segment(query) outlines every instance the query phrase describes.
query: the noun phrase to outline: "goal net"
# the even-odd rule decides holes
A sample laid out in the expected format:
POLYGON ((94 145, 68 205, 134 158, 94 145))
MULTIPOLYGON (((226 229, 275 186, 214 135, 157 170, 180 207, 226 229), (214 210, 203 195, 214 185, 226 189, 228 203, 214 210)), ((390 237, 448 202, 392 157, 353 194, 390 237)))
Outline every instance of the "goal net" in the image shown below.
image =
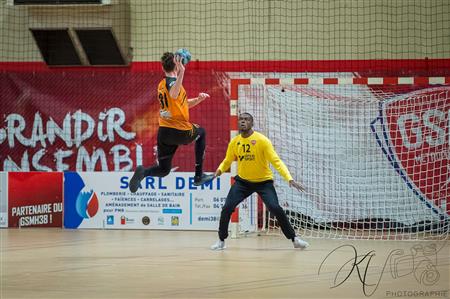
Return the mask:
MULTIPOLYGON (((450 193, 449 145, 450 103, 450 86, 438 85, 419 86, 415 85, 384 85, 352 84, 353 78, 342 78, 328 81, 321 78, 309 79, 309 83, 297 80, 304 84, 294 84, 294 79, 281 79, 279 83, 261 78, 249 80, 250 84, 239 84, 238 103, 238 112, 250 112, 255 118, 255 129, 267 135, 292 174, 305 188, 306 192, 302 193, 292 188, 274 170, 276 187, 281 205, 285 210, 292 224, 299 233, 309 237, 388 239, 403 239, 445 238, 449 233, 450 193)), ((265 229, 270 232, 279 231, 276 219, 268 213, 265 229)))

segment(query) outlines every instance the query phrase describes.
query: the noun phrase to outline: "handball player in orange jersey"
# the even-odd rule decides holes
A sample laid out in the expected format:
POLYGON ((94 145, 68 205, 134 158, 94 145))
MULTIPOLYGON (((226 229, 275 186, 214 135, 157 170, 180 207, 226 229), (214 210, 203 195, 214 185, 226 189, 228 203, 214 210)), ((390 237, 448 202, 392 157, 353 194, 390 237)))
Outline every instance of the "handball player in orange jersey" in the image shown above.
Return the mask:
POLYGON ((162 68, 166 77, 158 84, 158 99, 160 103, 159 122, 159 126, 157 138, 157 163, 149 168, 142 166, 137 167, 130 181, 129 188, 133 194, 137 191, 143 178, 148 176, 163 177, 169 175, 172 165, 172 160, 177 148, 181 145, 185 145, 195 141, 195 168, 194 185, 198 186, 213 179, 213 174, 208 175, 203 173, 203 163, 206 144, 206 133, 205 129, 189 121, 189 109, 199 104, 210 96, 205 93, 199 93, 197 98, 187 99, 186 91, 182 85, 185 71, 185 65, 187 62, 183 56, 168 52, 165 52, 161 58, 162 68))

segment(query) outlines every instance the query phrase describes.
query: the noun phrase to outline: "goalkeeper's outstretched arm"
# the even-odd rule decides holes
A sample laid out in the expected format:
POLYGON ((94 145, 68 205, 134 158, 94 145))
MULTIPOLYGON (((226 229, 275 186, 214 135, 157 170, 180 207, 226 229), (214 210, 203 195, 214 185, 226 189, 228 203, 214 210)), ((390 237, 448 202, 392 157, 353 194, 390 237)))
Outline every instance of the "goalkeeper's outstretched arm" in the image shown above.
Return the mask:
POLYGON ((278 155, 273 147, 272 143, 268 140, 267 139, 266 150, 268 159, 270 162, 274 167, 286 181, 288 181, 290 187, 296 188, 297 190, 302 192, 306 190, 304 188, 301 184, 294 180, 285 164, 278 155))
POLYGON ((223 172, 227 171, 230 167, 232 162, 236 159, 233 149, 234 149, 234 145, 235 139, 233 138, 230 142, 228 146, 225 158, 221 163, 215 173, 215 177, 216 177, 220 176, 223 172))

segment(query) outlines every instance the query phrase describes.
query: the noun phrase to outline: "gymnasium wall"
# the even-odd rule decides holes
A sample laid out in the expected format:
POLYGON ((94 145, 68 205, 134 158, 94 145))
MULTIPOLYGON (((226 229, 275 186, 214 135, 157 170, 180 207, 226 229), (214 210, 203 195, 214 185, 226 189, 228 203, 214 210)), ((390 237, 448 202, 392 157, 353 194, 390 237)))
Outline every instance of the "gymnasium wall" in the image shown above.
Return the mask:
POLYGON ((6 62, 19 61, 40 61, 40 55, 28 28, 49 25, 58 27, 65 24, 108 25, 115 27, 119 39, 125 43, 130 42, 134 62, 158 61, 162 52, 183 46, 191 50, 195 59, 202 61, 277 60, 344 60, 367 59, 403 59, 448 58, 450 54, 450 6, 447 0, 412 0, 312 1, 308 0, 272 1, 248 0, 214 1, 180 1, 112 0, 113 5, 93 8, 89 7, 65 8, 20 7, 7 5, 7 0, 1 0, 0 5, 0 61, 6 62))

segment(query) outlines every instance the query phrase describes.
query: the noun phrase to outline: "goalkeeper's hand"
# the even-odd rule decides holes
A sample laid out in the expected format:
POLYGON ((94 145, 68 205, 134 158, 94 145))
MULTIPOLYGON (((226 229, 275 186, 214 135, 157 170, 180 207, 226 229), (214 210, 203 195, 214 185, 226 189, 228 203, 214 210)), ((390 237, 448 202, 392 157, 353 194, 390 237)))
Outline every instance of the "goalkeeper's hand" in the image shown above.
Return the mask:
POLYGON ((296 188, 298 191, 303 192, 305 191, 304 187, 299 183, 294 180, 290 180, 289 182, 289 186, 292 187, 296 188))
POLYGON ((217 169, 214 175, 214 179, 215 178, 219 177, 222 173, 220 169, 217 169))

